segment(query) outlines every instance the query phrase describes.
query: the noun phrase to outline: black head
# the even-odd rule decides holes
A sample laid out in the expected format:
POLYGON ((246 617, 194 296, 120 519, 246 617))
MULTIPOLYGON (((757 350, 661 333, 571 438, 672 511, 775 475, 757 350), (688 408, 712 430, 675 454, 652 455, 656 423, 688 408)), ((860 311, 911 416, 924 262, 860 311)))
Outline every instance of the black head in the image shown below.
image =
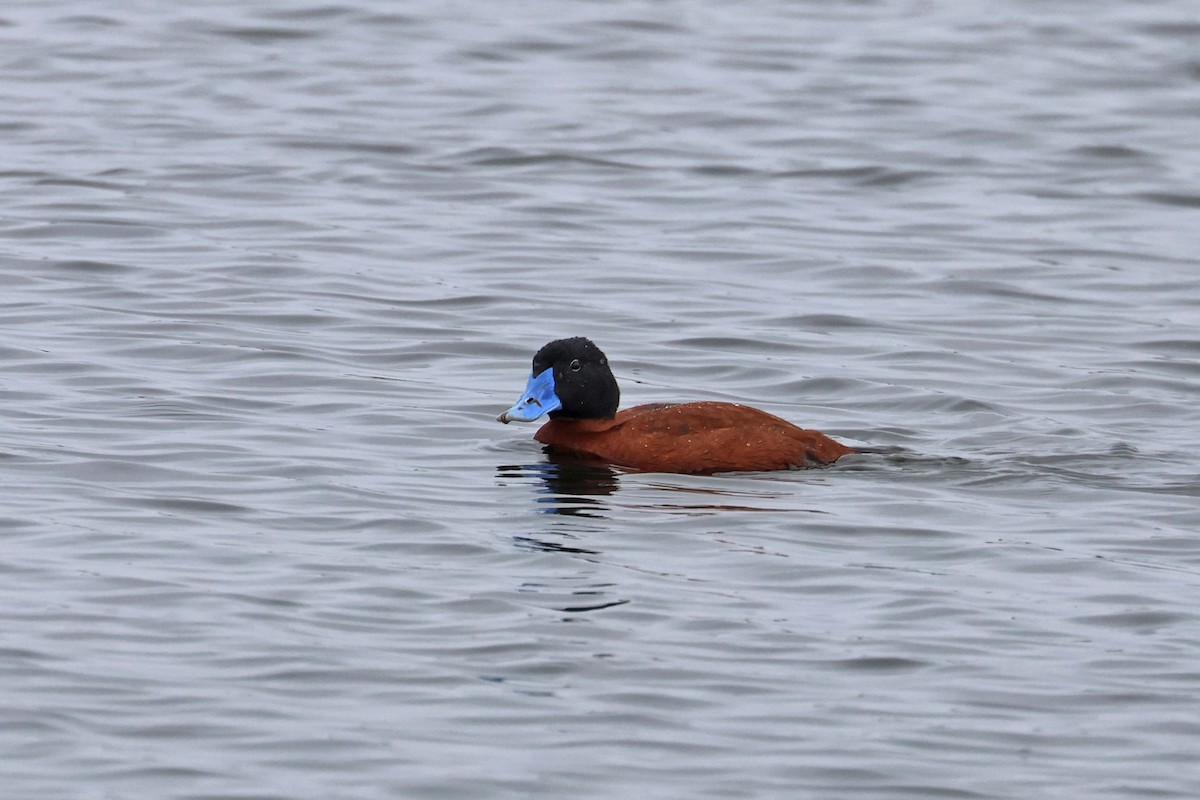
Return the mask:
POLYGON ((539 350, 532 361, 532 374, 537 376, 547 369, 553 369, 554 389, 562 405, 560 409, 549 413, 550 418, 575 418, 579 419, 610 418, 615 416, 620 401, 620 392, 605 355, 593 342, 583 336, 550 342, 539 350))

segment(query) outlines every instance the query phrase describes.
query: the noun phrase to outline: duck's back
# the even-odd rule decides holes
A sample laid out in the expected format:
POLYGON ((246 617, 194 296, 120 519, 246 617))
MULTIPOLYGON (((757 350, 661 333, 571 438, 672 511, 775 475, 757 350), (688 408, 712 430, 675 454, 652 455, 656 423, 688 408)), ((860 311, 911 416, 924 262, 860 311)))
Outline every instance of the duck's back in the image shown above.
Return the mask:
POLYGON ((702 473, 791 469, 826 465, 855 450, 813 430, 802 429, 785 420, 749 406, 719 402, 695 402, 678 404, 648 404, 627 409, 608 420, 551 420, 538 431, 535 438, 555 451, 590 457, 634 469, 658 472, 702 473))

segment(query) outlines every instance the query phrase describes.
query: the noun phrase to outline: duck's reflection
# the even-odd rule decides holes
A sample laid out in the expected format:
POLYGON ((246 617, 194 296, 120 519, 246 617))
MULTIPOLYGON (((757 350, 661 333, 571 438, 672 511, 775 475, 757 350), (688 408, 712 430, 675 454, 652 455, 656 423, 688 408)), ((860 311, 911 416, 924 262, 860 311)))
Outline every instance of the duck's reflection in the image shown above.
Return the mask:
POLYGON ((822 513, 816 509, 795 506, 794 482, 816 483, 827 480, 816 470, 807 471, 802 475, 788 475, 789 480, 780 479, 765 481, 731 474, 720 479, 709 477, 638 473, 612 467, 602 462, 581 460, 547 454, 546 461, 535 464, 497 466, 497 477, 535 486, 534 500, 542 513, 596 519, 607 519, 617 504, 613 497, 621 487, 621 480, 634 476, 634 495, 622 502, 623 508, 693 516, 718 515, 733 512, 802 513, 822 513))
POLYGON ((619 487, 619 473, 606 464, 549 456, 546 462, 528 465, 502 465, 497 468, 497 477, 526 481, 535 480, 541 483, 536 500, 545 513, 587 517, 604 517, 608 506, 604 498, 614 495, 619 487))
MULTIPOLYGON (((520 592, 539 595, 538 604, 564 613, 567 622, 582 614, 610 609, 630 603, 616 584, 596 581, 598 574, 611 575, 613 566, 639 573, 646 572, 646 566, 626 562, 595 547, 623 516, 651 513, 698 516, 747 512, 798 512, 791 500, 795 493, 765 482, 734 478, 723 479, 634 473, 597 462, 547 455, 546 460, 531 464, 507 464, 496 467, 496 478, 503 485, 519 486, 523 494, 531 493, 537 512, 547 516, 511 535, 515 547, 534 553, 566 555, 568 559, 533 562, 550 565, 548 575, 527 578, 521 585, 520 592), (623 487, 627 494, 619 502, 615 496, 623 487), (579 570, 564 569, 563 564, 578 564, 579 570)), ((770 554, 754 544, 745 546, 725 537, 718 540, 740 550, 770 554)))

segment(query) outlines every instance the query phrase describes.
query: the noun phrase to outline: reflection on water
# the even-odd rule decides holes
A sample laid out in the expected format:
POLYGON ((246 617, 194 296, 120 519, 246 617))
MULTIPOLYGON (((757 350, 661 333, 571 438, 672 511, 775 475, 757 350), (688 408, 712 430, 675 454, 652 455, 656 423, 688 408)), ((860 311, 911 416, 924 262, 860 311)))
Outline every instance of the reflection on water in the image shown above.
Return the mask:
MULTIPOLYGON (((644 476, 637 484, 640 489, 650 489, 655 502, 623 502, 620 507, 630 510, 700 516, 734 512, 784 512, 823 513, 817 509, 795 506, 798 495, 793 479, 794 472, 775 474, 778 483, 758 481, 751 488, 744 480, 748 475, 691 476, 662 473, 638 473, 614 468, 603 463, 548 454, 546 462, 524 465, 501 465, 496 468, 497 478, 537 486, 534 501, 541 513, 596 519, 609 518, 623 476, 644 476)), ((573 552, 591 552, 555 543, 541 542, 539 548, 573 552)))
POLYGON ((529 465, 502 465, 497 467, 497 477, 501 479, 516 479, 521 483, 540 482, 542 486, 538 491, 536 502, 542 505, 544 513, 589 517, 603 517, 606 506, 603 498, 613 495, 619 487, 618 472, 609 466, 593 462, 550 456, 547 462, 529 465))

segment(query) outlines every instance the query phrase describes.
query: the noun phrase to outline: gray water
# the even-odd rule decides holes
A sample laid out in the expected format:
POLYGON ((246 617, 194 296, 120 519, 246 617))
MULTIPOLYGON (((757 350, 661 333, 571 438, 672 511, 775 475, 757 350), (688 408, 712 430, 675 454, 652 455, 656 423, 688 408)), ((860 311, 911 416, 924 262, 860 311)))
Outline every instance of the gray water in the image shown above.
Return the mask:
POLYGON ((1194 1, 1122 2, 302 2, 8 1, 0 9, 0 762, 5 798, 1196 798, 1200 791, 1200 21, 1194 1), (628 473, 548 460, 525 427, 493 421, 517 397, 539 345, 563 335, 591 335, 608 353, 629 403, 713 398, 753 404, 871 451, 821 471, 704 477, 628 473))

